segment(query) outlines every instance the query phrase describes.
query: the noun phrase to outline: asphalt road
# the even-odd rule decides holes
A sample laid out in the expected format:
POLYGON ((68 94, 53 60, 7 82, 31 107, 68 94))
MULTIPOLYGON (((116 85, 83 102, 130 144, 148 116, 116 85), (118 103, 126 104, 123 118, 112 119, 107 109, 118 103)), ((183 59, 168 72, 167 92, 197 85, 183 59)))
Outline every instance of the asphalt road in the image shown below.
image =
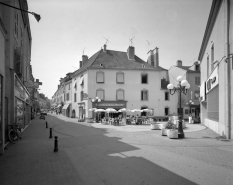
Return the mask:
POLYGON ((190 185, 194 184, 213 185, 231 185, 233 181, 233 149, 232 140, 228 141, 224 140, 209 129, 205 129, 200 131, 185 133, 186 139, 171 139, 160 135, 160 130, 146 130, 134 132, 119 130, 112 128, 96 128, 90 123, 78 123, 76 119, 69 118, 59 115, 47 115, 46 120, 42 120, 37 116, 23 133, 23 139, 16 144, 9 144, 3 156, 0 157, 0 185, 6 185, 21 184, 26 185, 59 184, 63 185, 67 184, 96 185, 100 184, 129 185, 143 185, 148 184, 152 185, 156 184, 161 185, 169 184, 190 185), (53 152, 54 146, 54 139, 49 139, 49 128, 46 128, 46 121, 53 130, 53 137, 58 135, 58 152, 53 152))

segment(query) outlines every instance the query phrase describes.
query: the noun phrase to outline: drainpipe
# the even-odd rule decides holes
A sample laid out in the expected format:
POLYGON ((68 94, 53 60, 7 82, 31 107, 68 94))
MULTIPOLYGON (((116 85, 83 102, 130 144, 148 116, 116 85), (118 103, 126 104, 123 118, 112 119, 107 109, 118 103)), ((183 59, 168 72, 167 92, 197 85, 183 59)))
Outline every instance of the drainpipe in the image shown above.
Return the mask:
POLYGON ((231 59, 230 52, 229 36, 230 22, 230 0, 227 0, 226 8, 227 20, 227 34, 226 32, 227 40, 227 90, 228 92, 227 97, 228 99, 227 104, 228 116, 227 114, 228 120, 228 126, 227 139, 231 139, 231 70, 230 57, 231 59))

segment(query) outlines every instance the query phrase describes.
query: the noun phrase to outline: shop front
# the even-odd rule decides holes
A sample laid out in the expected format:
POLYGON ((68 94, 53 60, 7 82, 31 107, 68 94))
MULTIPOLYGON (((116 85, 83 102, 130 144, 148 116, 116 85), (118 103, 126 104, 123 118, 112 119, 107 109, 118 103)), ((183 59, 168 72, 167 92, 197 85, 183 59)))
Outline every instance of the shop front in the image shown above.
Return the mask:
POLYGON ((62 108, 62 114, 67 117, 70 117, 70 104, 72 103, 66 103, 62 108))
POLYGON ((78 106, 79 110, 79 114, 78 118, 81 119, 85 119, 86 117, 86 109, 85 102, 82 102, 78 103, 79 107, 78 106))
MULTIPOLYGON (((126 108, 126 105, 127 101, 100 101, 102 102, 97 102, 93 103, 93 108, 102 109, 107 110, 105 109, 112 108, 118 111, 119 110, 123 108, 126 108)), ((126 114, 123 112, 111 113, 111 112, 109 113, 103 112, 99 112, 95 114, 94 117, 97 121, 97 119, 102 119, 103 117, 107 117, 109 116, 114 118, 119 116, 120 115, 125 116, 122 114, 126 114)))
POLYGON ((30 98, 30 96, 28 92, 23 86, 17 77, 16 75, 15 78, 15 114, 15 122, 18 123, 21 128, 26 128, 24 127, 30 123, 31 108, 30 103, 29 96, 30 98))

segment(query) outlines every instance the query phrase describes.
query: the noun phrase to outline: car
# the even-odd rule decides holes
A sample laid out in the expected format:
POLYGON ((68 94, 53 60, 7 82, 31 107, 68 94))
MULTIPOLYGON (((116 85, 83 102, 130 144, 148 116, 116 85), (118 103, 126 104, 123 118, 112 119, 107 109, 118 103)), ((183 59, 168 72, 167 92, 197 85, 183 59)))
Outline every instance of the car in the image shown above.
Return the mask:
POLYGON ((47 115, 47 113, 45 112, 41 112, 41 116, 43 113, 43 115, 47 115))

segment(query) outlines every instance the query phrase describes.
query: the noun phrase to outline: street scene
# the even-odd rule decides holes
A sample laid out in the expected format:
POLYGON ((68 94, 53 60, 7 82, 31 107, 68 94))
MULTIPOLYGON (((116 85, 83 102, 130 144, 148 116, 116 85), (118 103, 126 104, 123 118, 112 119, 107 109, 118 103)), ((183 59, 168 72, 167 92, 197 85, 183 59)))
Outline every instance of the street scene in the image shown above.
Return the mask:
POLYGON ((120 126, 108 126, 97 123, 79 123, 73 119, 65 117, 62 115, 48 114, 45 119, 39 119, 39 114, 23 132, 23 138, 17 144, 8 146, 5 154, 0 159, 1 166, 0 177, 2 185, 25 184, 23 185, 32 184, 38 185, 45 184, 83 184, 160 184, 183 184, 228 185, 232 184, 233 179, 232 174, 233 167, 232 154, 233 149, 232 143, 223 139, 208 128, 195 124, 191 129, 188 125, 184 131, 186 136, 186 140, 171 140, 165 136, 161 136, 161 131, 157 130, 151 130, 149 126, 139 126, 135 129, 131 127, 122 130, 120 126), (54 137, 58 135, 58 152, 54 152, 54 137), (53 138, 49 138, 50 135, 49 128, 53 130, 52 134, 53 138), (49 125, 46 129, 46 121, 49 125))
POLYGON ((0 185, 48 185, 52 184, 71 185, 164 185, 168 184, 187 185, 233 185, 233 91, 233 0, 80 0, 0 0, 0 185))

